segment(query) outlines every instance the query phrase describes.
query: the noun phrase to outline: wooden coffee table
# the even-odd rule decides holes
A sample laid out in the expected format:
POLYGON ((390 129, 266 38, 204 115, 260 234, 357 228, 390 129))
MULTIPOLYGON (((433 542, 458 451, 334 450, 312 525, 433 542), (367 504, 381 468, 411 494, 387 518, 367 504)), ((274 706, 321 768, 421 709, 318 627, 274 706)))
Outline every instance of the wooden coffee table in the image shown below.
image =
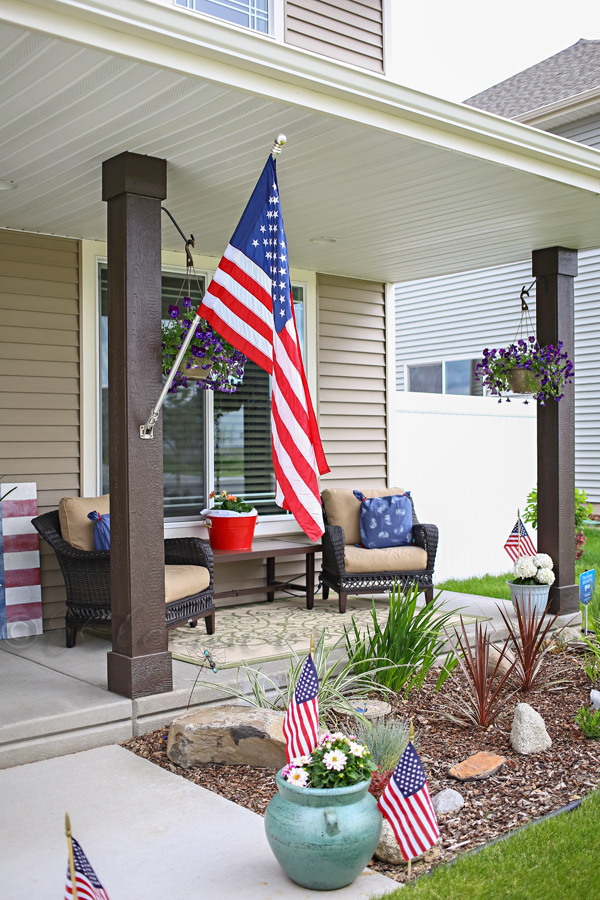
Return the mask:
POLYGON ((237 597, 264 592, 268 599, 273 599, 274 592, 280 590, 294 590, 305 594, 307 609, 313 609, 314 602, 315 553, 323 548, 321 544, 308 544, 286 540, 259 538, 254 540, 250 550, 236 551, 213 550, 214 563, 219 563, 266 559, 266 585, 260 588, 254 587, 215 592, 214 599, 237 597), (277 557, 288 557, 297 555, 305 555, 306 579, 304 585, 293 582, 284 582, 275 580, 275 561, 277 557))

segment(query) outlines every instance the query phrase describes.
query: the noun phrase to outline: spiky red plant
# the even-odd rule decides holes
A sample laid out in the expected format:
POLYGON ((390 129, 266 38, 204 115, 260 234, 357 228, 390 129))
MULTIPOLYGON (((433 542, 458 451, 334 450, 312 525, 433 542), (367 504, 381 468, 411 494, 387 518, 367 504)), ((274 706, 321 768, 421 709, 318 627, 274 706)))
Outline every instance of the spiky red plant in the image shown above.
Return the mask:
POLYGON ((524 612, 519 603, 515 604, 516 608, 518 630, 502 608, 498 607, 509 633, 509 639, 514 643, 516 656, 513 674, 522 692, 528 692, 541 686, 541 664, 551 645, 546 639, 559 614, 545 620, 544 614, 539 614, 531 604, 531 598, 528 597, 524 612))

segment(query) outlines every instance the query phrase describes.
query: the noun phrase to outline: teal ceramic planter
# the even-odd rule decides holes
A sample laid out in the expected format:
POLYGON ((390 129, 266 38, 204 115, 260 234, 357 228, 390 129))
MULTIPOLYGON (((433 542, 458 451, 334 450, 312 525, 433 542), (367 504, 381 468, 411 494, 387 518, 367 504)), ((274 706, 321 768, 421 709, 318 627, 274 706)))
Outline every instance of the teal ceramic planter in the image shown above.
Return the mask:
POLYGON ((287 783, 279 771, 276 777, 279 792, 268 804, 265 815, 265 827, 267 839, 278 862, 289 877, 300 886, 317 890, 334 890, 350 884, 362 871, 372 857, 380 839, 382 824, 382 816, 372 795, 368 793, 370 779, 354 786, 331 789, 313 789, 287 783))

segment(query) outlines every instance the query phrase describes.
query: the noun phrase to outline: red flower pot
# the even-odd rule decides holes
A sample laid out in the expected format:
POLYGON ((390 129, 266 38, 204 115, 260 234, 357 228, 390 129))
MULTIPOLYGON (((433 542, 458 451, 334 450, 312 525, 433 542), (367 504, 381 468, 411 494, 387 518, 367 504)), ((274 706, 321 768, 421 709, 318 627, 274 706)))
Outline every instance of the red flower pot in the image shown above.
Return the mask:
POLYGON ((209 540, 213 550, 224 550, 231 551, 251 549, 257 519, 257 515, 249 516, 212 516, 205 515, 206 523, 209 528, 209 540))

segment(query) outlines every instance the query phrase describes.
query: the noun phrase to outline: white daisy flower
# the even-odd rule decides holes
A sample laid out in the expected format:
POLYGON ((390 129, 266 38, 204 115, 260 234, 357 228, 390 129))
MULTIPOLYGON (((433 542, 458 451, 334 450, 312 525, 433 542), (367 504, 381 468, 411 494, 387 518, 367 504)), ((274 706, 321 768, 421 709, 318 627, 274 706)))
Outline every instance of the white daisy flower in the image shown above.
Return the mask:
POLYGON ((309 755, 304 755, 299 757, 292 760, 290 764, 293 767, 301 767, 308 764, 312 761, 310 753, 309 755))
POLYGON ((537 571, 537 567, 530 556, 524 556, 519 558, 515 561, 514 568, 514 574, 519 578, 525 579, 535 577, 537 571))
POLYGON ((361 745, 355 742, 350 742, 349 746, 349 750, 351 754, 357 757, 362 757, 365 753, 365 749, 364 745, 361 745))
POLYGON ((291 770, 287 776, 287 781, 302 787, 306 786, 308 782, 309 776, 308 772, 304 768, 296 767, 291 770))
POLYGON ((331 770, 340 771, 345 767, 347 760, 346 754, 339 750, 332 750, 324 754, 323 760, 327 769, 331 770))

